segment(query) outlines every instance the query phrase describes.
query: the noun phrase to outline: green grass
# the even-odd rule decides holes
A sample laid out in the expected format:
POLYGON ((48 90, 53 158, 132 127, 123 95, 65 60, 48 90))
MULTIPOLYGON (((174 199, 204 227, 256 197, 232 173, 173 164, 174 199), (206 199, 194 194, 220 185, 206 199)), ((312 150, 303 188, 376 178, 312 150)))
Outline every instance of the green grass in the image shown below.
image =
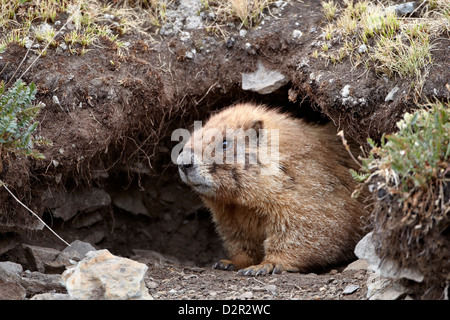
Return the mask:
POLYGON ((28 42, 32 41, 40 47, 31 49, 38 53, 46 51, 47 47, 56 48, 62 43, 66 43, 69 47, 69 52, 76 54, 82 54, 87 52, 88 48, 102 37, 106 38, 114 43, 118 43, 118 37, 126 32, 128 24, 133 26, 137 20, 131 14, 131 10, 118 9, 97 0, 83 0, 79 1, 69 0, 0 0, 0 52, 4 50, 9 43, 16 42, 23 46, 28 42), (59 27, 53 25, 62 13, 66 13, 69 18, 65 23, 67 28, 58 32, 59 27), (52 27, 43 31, 38 27, 47 22, 52 27), (106 13, 112 14, 118 18, 112 21, 105 18, 106 13))
POLYGON ((450 0, 427 1, 422 7, 419 18, 397 17, 393 11, 389 11, 378 2, 365 0, 357 2, 346 0, 343 7, 339 7, 331 1, 323 2, 323 9, 324 15, 328 22, 324 28, 324 40, 328 41, 338 39, 338 44, 334 45, 332 50, 319 56, 335 63, 344 61, 347 56, 355 66, 361 64, 378 73, 383 73, 391 77, 398 77, 411 80, 413 87, 419 88, 423 84, 427 69, 432 63, 433 38, 450 31, 450 0), (360 54, 357 49, 363 44, 368 48, 365 54, 360 54), (338 13, 331 18, 330 7, 338 7, 333 11, 338 13))
POLYGON ((362 159, 362 167, 359 173, 353 172, 354 177, 365 183, 370 183, 374 177, 383 177, 387 185, 393 185, 407 198, 412 191, 418 188, 425 190, 445 179, 446 174, 450 169, 450 104, 437 101, 412 113, 406 113, 397 124, 398 132, 383 137, 379 146, 369 139, 368 141, 372 148, 368 157, 362 159))

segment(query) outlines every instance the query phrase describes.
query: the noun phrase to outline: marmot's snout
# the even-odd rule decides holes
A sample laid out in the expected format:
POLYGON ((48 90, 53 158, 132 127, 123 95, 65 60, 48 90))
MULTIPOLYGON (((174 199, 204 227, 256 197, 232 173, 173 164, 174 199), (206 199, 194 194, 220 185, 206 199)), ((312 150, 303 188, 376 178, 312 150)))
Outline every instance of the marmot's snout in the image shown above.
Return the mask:
POLYGON ((212 186, 211 179, 207 171, 195 155, 192 149, 186 147, 180 154, 177 159, 177 162, 179 174, 183 182, 189 185, 196 191, 202 194, 206 195, 212 192, 212 186))

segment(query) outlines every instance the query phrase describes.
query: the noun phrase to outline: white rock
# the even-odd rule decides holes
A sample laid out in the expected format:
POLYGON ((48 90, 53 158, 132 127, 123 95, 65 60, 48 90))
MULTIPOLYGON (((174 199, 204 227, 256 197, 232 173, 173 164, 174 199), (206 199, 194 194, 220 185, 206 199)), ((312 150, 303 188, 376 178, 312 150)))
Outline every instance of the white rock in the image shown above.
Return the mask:
POLYGON ((397 86, 395 86, 388 94, 385 98, 385 102, 392 101, 394 101, 394 95, 398 92, 400 88, 397 86))
POLYGON ((257 66, 257 70, 252 73, 242 73, 242 89, 245 90, 256 92, 260 94, 267 94, 271 93, 275 91, 283 86, 288 83, 287 77, 277 71, 273 70, 267 70, 261 62, 259 61, 257 66))
POLYGON ((180 41, 184 42, 190 39, 190 33, 185 31, 182 31, 180 34, 180 41))
POLYGON ((349 97, 350 91, 350 85, 345 85, 341 91, 341 93, 340 91, 342 97, 345 98, 349 97))
POLYGON ((54 104, 59 105, 60 105, 60 103, 59 99, 55 94, 53 97, 52 95, 52 100, 54 104))
POLYGON ((364 44, 363 44, 359 46, 358 51, 360 54, 365 53, 368 51, 367 46, 364 44))
POLYGON ((295 39, 299 39, 302 35, 303 33, 299 30, 294 30, 292 34, 292 37, 295 39))
POLYGON ((347 295, 351 294, 357 291, 360 287, 359 285, 354 285, 350 284, 352 285, 347 285, 344 289, 342 293, 342 294, 347 295))
POLYGON ((75 266, 67 270, 62 274, 61 281, 65 286, 71 299, 78 300, 153 300, 145 286, 144 277, 148 267, 144 264, 125 258, 114 256, 107 249, 96 251, 91 251, 86 254, 86 257, 75 266))
POLYGON ((400 268, 398 264, 394 261, 387 259, 381 260, 377 255, 375 250, 375 246, 373 242, 372 237, 373 232, 369 232, 356 246, 355 249, 355 253, 358 258, 367 260, 373 270, 377 273, 385 277, 395 279, 406 278, 418 282, 422 282, 424 278, 422 274, 416 270, 409 269, 405 268, 400 268))
POLYGON ((30 298, 30 300, 70 300, 70 298, 68 294, 66 294, 50 292, 50 293, 37 294, 30 298))
POLYGON ((243 293, 237 298, 242 300, 246 299, 250 299, 253 298, 253 293, 254 292, 248 291, 243 293))

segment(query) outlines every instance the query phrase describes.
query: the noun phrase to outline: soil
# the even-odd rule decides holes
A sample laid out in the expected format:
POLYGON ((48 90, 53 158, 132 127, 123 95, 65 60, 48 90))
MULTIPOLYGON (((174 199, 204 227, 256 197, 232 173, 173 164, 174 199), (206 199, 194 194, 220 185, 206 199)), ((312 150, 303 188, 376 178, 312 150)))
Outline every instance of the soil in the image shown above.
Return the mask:
MULTIPOLYGON (((407 80, 382 76, 362 66, 354 66, 349 58, 336 65, 311 57, 321 40, 321 29, 325 24, 320 1, 289 1, 282 9, 274 8, 262 24, 247 31, 246 37, 239 36, 238 24, 223 26, 222 33, 210 34, 203 29, 190 30, 190 39, 181 41, 179 34, 162 36, 152 29, 145 33, 126 33, 120 40, 130 45, 125 49, 119 48, 104 38, 82 55, 73 55, 59 48, 50 50, 33 65, 23 78, 26 83, 34 82, 38 89, 37 100, 44 102, 46 106, 40 115, 38 133, 51 141, 53 145, 37 147, 46 157, 40 161, 12 157, 4 162, 0 178, 25 203, 68 242, 78 239, 109 250, 114 254, 146 260, 141 255, 150 250, 162 254, 160 262, 147 261, 149 268, 147 284, 153 297, 162 299, 367 299, 366 270, 343 271, 344 265, 320 274, 285 274, 254 278, 242 277, 232 272, 212 270, 210 265, 226 256, 208 213, 195 194, 180 182, 175 165, 170 161, 170 151, 177 142, 171 141, 171 132, 177 128, 190 128, 195 120, 204 120, 213 112, 238 101, 254 101, 276 106, 313 122, 332 121, 349 136, 364 146, 367 138, 379 139, 383 133, 393 132, 397 121, 404 112, 414 107, 416 99, 449 99, 445 86, 450 80, 448 64, 448 40, 445 36, 435 39, 434 61, 424 84, 421 97, 417 97, 407 80), (241 73, 254 71, 258 62, 262 60, 267 68, 281 72, 289 79, 288 84, 266 96, 241 89, 241 73), (74 209, 76 214, 69 217, 56 217, 48 202, 59 194, 65 202, 69 197, 95 189, 105 190, 112 199, 107 206, 74 209), (141 212, 116 205, 121 195, 129 197, 132 203, 140 203, 146 208, 141 212), (359 103, 350 103, 342 98, 341 89, 350 84, 350 95, 359 103), (400 89, 393 101, 385 102, 385 97, 397 85, 400 89), (343 291, 349 285, 358 285, 355 292, 344 296, 343 291), (299 39, 291 35, 298 29, 303 33, 299 39)), ((23 243, 61 249, 65 246, 45 229, 4 191, 0 189, 0 261, 14 261, 32 269, 22 250, 23 243)), ((11 44, 0 56, 0 80, 13 82, 37 58, 35 54, 16 44, 11 44)), ((64 25, 65 14, 58 17, 64 25)))

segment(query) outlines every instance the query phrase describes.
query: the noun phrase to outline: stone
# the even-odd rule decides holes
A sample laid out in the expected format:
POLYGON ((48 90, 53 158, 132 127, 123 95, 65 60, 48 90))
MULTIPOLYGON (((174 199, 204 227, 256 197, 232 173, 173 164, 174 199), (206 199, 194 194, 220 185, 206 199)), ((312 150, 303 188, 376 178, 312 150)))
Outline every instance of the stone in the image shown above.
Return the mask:
POLYGON ((158 252, 152 250, 140 249, 134 249, 132 250, 135 255, 135 256, 131 257, 135 260, 138 260, 143 262, 150 263, 157 265, 171 264, 180 263, 177 258, 168 255, 164 255, 158 252))
POLYGON ((378 274, 377 274, 370 266, 368 270, 370 273, 367 282, 367 289, 368 287, 367 296, 368 300, 394 300, 399 299, 404 296, 408 294, 408 290, 403 286, 394 280, 386 278, 378 274))
POLYGON ((385 10, 388 12, 394 11, 397 16, 405 16, 410 14, 414 12, 418 5, 417 1, 412 1, 414 2, 408 2, 400 4, 387 7, 385 10))
POLYGON ((260 94, 269 94, 277 90, 288 83, 288 79, 286 76, 275 70, 267 70, 261 62, 260 60, 257 65, 257 69, 252 73, 242 73, 242 88, 243 90, 256 92, 260 94))
POLYGON ((0 277, 2 277, 18 275, 23 272, 23 268, 22 265, 9 261, 5 261, 7 262, 0 262, 0 277))
POLYGON ((349 264, 343 271, 343 272, 350 271, 365 270, 368 268, 369 264, 367 261, 368 260, 359 259, 349 264))
POLYGON ((253 298, 253 292, 249 291, 243 293, 237 298, 241 300, 249 299, 253 298))
POLYGON ((93 211, 95 212, 90 212, 81 214, 76 217, 72 223, 72 227, 79 229, 79 228, 88 227, 102 220, 102 215, 97 211, 93 211))
POLYGON ((349 97, 350 93, 350 85, 346 85, 342 88, 341 93, 340 91, 342 97, 345 98, 349 97))
POLYGON ((294 39, 298 39, 301 38, 301 37, 303 33, 299 30, 294 30, 292 34, 292 36, 294 39))
POLYGON ((62 251, 60 255, 65 255, 70 258, 73 259, 77 258, 81 260, 85 257, 88 252, 98 250, 89 243, 78 240, 75 240, 68 246, 62 251))
POLYGON ((367 46, 365 44, 361 44, 358 48, 358 52, 361 54, 366 53, 368 50, 367 46))
POLYGON ((107 192, 101 189, 93 188, 93 189, 66 194, 61 192, 56 191, 51 194, 46 195, 43 200, 46 207, 51 209, 53 217, 61 218, 65 221, 69 220, 80 212, 90 212, 103 207, 109 206, 111 203, 111 197, 107 192))
POLYGON ((21 300, 25 299, 26 295, 26 290, 18 283, 14 281, 0 277, 0 300, 21 300))
POLYGON ((60 251, 52 248, 42 247, 29 245, 27 244, 23 244, 23 248, 25 249, 25 255, 29 264, 30 264, 31 268, 40 272, 45 272, 45 265, 49 263, 54 261, 60 253, 60 251))
POLYGON ((71 299, 78 300, 153 300, 145 286, 144 277, 148 267, 141 263, 125 258, 112 255, 107 249, 88 252, 83 260, 82 260, 75 266, 65 271, 62 275, 61 281, 64 284, 71 299))
POLYGON ((357 291, 360 287, 359 285, 355 285, 351 284, 352 285, 347 285, 344 289, 342 293, 344 295, 348 295, 353 293, 357 291))
POLYGON ((388 94, 385 98, 385 102, 392 101, 394 101, 394 97, 397 92, 398 92, 400 88, 397 86, 395 86, 388 94))
POLYGON ((89 243, 78 240, 75 240, 68 246, 63 250, 60 253, 56 259, 56 261, 66 261, 70 259, 70 260, 79 261, 83 259, 89 251, 94 251, 98 250, 89 243))
POLYGON ((11 236, 3 235, 2 236, 0 239, 0 255, 7 252, 12 249, 16 247, 19 243, 19 241, 17 241, 15 236, 11 236))
POLYGON ((64 291, 64 286, 60 283, 61 275, 59 274, 46 274, 39 272, 25 272, 20 280, 20 284, 26 289, 27 295, 31 296, 37 294, 48 292, 55 291, 59 292, 64 291))
POLYGON ((138 190, 132 190, 125 192, 119 193, 114 196, 113 203, 115 206, 135 215, 143 214, 141 215, 151 216, 148 210, 145 206, 143 200, 142 193, 138 190))
POLYGON ((419 283, 423 281, 424 277, 419 271, 406 268, 400 268, 398 264, 394 261, 387 259, 381 260, 377 255, 375 249, 375 245, 372 239, 373 232, 370 232, 364 237, 358 243, 355 248, 354 252, 358 258, 367 260, 373 270, 377 273, 385 277, 395 279, 405 278, 411 280, 413 280, 419 283))
POLYGON ((67 294, 51 292, 47 293, 44 293, 35 295, 30 298, 30 300, 70 300, 70 296, 67 294))

